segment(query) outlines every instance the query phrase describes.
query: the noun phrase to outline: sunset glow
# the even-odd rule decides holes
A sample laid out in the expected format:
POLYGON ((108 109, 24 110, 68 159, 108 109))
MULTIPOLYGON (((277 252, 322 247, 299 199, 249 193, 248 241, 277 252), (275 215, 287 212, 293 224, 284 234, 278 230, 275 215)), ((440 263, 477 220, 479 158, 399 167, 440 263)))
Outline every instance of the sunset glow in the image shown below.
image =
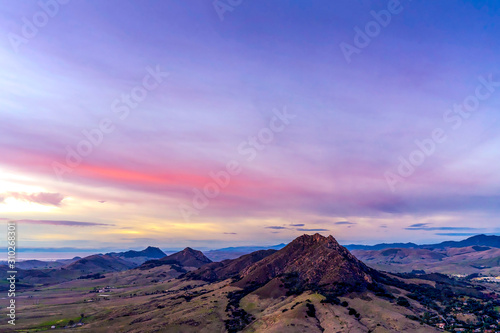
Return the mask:
MULTIPOLYGON (((371 243, 397 241, 427 242, 461 238, 480 233, 499 234, 500 188, 500 115, 499 30, 497 8, 485 1, 458 1, 453 12, 439 2, 404 2, 402 11, 368 45, 346 58, 340 43, 354 44, 355 26, 364 27, 372 10, 378 11, 387 4, 354 0, 339 8, 328 2, 291 1, 286 8, 273 1, 245 1, 221 20, 211 1, 175 1, 142 3, 114 1, 99 2, 70 2, 28 41, 13 47, 11 38, 0 38, 0 219, 19 221, 22 247, 117 248, 155 246, 178 249, 191 243, 204 248, 244 245, 269 245, 287 242, 303 233, 333 234, 340 243, 371 243)), ((0 11, 0 32, 21 34, 23 16, 30 17, 40 9, 36 1, 13 2, 0 11)))

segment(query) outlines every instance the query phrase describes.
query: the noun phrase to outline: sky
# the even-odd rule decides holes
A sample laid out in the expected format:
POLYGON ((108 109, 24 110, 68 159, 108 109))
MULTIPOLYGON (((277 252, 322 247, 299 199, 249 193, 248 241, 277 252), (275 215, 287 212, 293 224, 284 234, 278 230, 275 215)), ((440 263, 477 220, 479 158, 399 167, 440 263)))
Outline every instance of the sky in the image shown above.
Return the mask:
POLYGON ((495 0, 469 1, 301 1, 227 0, 205 1, 94 1, 42 0, 4 3, 0 10, 0 220, 17 222, 19 248, 143 248, 147 246, 211 248, 244 245, 270 245, 289 241, 304 233, 332 234, 342 244, 410 241, 420 243, 460 239, 477 234, 499 234, 500 190, 500 70, 500 5, 495 0))

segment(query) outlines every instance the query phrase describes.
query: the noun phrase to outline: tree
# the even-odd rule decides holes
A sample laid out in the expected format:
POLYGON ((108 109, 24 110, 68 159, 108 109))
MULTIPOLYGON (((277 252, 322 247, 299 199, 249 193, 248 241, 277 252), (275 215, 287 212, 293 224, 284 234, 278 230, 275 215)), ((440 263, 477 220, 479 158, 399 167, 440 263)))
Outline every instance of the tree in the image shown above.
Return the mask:
POLYGON ((397 301, 397 305, 398 305, 405 307, 410 307, 410 304, 408 300, 404 297, 398 297, 397 301))

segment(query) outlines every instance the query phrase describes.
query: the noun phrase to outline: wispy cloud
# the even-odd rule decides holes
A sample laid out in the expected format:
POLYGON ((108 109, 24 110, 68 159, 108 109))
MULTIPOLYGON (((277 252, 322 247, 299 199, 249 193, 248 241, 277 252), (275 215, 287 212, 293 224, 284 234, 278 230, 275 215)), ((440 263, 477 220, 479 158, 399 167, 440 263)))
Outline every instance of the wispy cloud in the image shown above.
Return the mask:
POLYGON ((295 227, 302 227, 306 225, 304 224, 289 224, 290 226, 295 227))
POLYGON ((269 226, 265 228, 268 229, 273 229, 278 230, 287 229, 286 227, 282 226, 269 226))
POLYGON ((444 236, 473 236, 478 234, 476 233, 435 233, 435 235, 444 236))
POLYGON ((338 222, 333 223, 336 225, 353 225, 357 224, 355 222, 343 221, 340 221, 338 222))
POLYGON ((232 232, 225 232, 222 234, 231 235, 235 235, 238 233, 232 232))
POLYGON ((424 227, 428 225, 430 223, 415 223, 417 224, 413 224, 408 227, 409 228, 413 228, 424 227))
POLYGON ((299 231, 310 232, 314 232, 329 231, 328 229, 313 229, 303 228, 299 228, 295 230, 299 231))
POLYGON ((459 231, 476 230, 480 230, 479 228, 467 227, 431 227, 429 223, 416 223, 418 224, 413 224, 404 229, 407 230, 416 230, 437 231, 459 231))
POLYGON ((4 201, 7 198, 13 198, 17 200, 35 203, 43 205, 47 205, 60 206, 62 201, 64 200, 64 196, 62 194, 58 193, 40 192, 36 193, 14 192, 8 192, 0 196, 0 203, 4 201))
POLYGON ((75 221, 61 220, 42 220, 26 219, 22 219, 20 220, 12 220, 19 223, 34 224, 56 225, 63 226, 87 227, 94 226, 114 226, 114 224, 109 224, 90 222, 75 221))

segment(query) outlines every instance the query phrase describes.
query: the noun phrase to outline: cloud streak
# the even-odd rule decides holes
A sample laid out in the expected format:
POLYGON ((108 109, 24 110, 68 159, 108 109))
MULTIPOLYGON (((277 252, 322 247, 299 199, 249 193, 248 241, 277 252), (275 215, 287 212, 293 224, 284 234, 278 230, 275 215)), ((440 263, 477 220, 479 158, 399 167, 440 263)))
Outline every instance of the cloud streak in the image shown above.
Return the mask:
POLYGON ((338 225, 356 225, 356 223, 347 221, 338 221, 340 222, 336 222, 333 224, 338 225))
POLYGON ((435 233, 435 235, 442 236, 474 236, 478 234, 476 233, 435 233))
POLYGON ((310 232, 320 232, 329 231, 329 229, 315 228, 311 229, 307 228, 300 228, 296 229, 297 231, 310 232))
POLYGON ((0 202, 5 201, 6 198, 13 198, 17 200, 45 205, 51 205, 59 207, 64 199, 65 198, 62 194, 58 193, 39 192, 37 193, 13 192, 8 192, 1 196, 0 197, 0 202))
POLYGON ((82 227, 105 226, 115 226, 114 224, 110 224, 90 222, 75 221, 61 220, 43 220, 25 219, 22 219, 18 220, 11 220, 18 223, 29 224, 33 224, 52 225, 61 226, 82 227))
POLYGON ((482 230, 478 228, 468 227, 431 227, 429 223, 416 223, 418 224, 413 224, 405 228, 405 230, 414 230, 435 231, 458 231, 477 230, 482 230))

